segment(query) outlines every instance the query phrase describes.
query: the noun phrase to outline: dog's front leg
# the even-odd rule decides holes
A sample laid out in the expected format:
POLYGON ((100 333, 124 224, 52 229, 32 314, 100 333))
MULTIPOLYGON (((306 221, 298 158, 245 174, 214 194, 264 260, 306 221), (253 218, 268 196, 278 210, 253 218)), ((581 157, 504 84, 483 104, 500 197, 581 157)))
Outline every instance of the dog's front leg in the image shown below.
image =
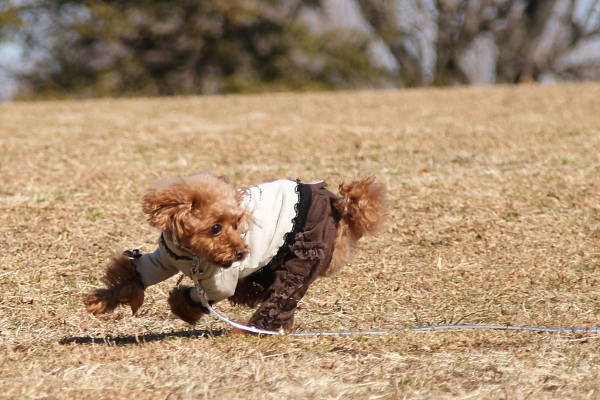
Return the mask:
POLYGON ((104 288, 96 289, 84 296, 83 301, 87 311, 95 315, 111 312, 121 305, 130 307, 134 315, 143 303, 144 299, 144 286, 134 264, 131 259, 123 255, 116 255, 111 258, 107 267, 105 276, 100 279, 107 286, 104 288))
POLYGON ((192 298, 191 292, 195 288, 183 285, 180 285, 172 290, 169 295, 168 301, 172 313, 189 324, 193 325, 200 319, 203 314, 209 314, 210 312, 207 308, 202 305, 202 303, 192 298))

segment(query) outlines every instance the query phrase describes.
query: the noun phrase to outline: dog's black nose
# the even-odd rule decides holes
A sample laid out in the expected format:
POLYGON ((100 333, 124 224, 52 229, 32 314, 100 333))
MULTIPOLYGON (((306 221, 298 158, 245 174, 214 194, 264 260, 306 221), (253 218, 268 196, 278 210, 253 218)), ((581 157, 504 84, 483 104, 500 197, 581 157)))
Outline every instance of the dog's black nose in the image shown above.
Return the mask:
POLYGON ((238 261, 239 261, 243 259, 245 255, 245 251, 242 249, 236 249, 235 254, 238 261))

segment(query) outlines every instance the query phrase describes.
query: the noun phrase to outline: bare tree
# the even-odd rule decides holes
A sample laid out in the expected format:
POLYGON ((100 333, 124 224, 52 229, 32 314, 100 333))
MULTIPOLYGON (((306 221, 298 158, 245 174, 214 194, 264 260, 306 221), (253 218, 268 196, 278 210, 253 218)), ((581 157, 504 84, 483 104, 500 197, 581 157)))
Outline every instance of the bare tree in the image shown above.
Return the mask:
POLYGON ((600 51, 585 57, 577 56, 574 52, 595 38, 600 40, 600 5, 598 1, 554 0, 552 1, 531 1, 527 10, 527 16, 535 29, 529 30, 522 47, 521 54, 523 64, 520 70, 519 80, 539 80, 544 74, 550 74, 567 80, 591 78, 600 78, 600 51), (576 11, 580 7, 580 13, 576 11))
POLYGON ((596 44, 600 49, 600 0, 434 0, 428 1, 406 0, 357 0, 365 17, 388 46, 401 68, 401 77, 406 85, 436 83, 440 84, 513 82, 539 80, 551 75, 560 79, 600 79, 600 51, 587 55, 585 50, 596 44), (434 71, 428 72, 422 55, 430 53, 432 47, 436 59, 434 71), (423 29, 434 33, 427 42, 414 39, 423 33, 423 29), (427 20, 434 28, 427 27, 427 20), (403 17, 404 12, 412 15, 403 17), (427 73, 433 74, 433 80, 427 73))
MULTIPOLYGON (((279 89, 383 87, 498 83, 532 81, 600 79, 600 0, 234 0, 179 0, 175 2, 126 2, 115 0, 96 2, 77 2, 70 0, 24 1, 4 2, 0 1, 0 40, 18 42, 26 59, 13 74, 21 83, 20 97, 156 95, 251 91, 279 89), (304 17, 322 19, 318 29, 309 28, 304 17), (339 8, 353 13, 351 18, 339 8)), ((7 75, 11 72, 0 59, 0 74, 7 75)))
POLYGON ((425 65, 426 53, 430 48, 422 39, 425 32, 423 25, 433 21, 427 11, 426 2, 403 2, 392 0, 357 0, 363 15, 386 44, 400 66, 401 80, 408 86, 418 86, 431 83, 432 77, 430 69, 425 65), (402 21, 402 16, 410 14, 410 21, 402 21))
POLYGON ((14 2, 3 7, 0 0, 0 40, 3 31, 1 23, 9 18, 14 22, 6 32, 19 36, 22 47, 28 50, 30 69, 18 71, 14 78, 21 84, 17 96, 22 98, 122 96, 141 95, 147 96, 162 95, 284 90, 368 87, 376 80, 388 78, 387 72, 373 65, 365 49, 368 43, 364 38, 332 33, 325 35, 311 34, 297 15, 305 8, 320 10, 320 0, 181 0, 170 2, 104 0, 88 2, 61 0, 14 2))

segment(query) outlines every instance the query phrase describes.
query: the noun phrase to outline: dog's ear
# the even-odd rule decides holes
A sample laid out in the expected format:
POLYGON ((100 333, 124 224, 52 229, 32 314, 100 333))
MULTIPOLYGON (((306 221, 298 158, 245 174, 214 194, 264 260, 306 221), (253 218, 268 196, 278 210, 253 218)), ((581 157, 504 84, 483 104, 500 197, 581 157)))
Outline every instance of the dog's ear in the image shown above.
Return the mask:
MULTIPOLYGON (((238 223, 239 226, 242 231, 247 231, 250 227, 252 225, 260 226, 259 222, 255 219, 250 210, 244 207, 243 212, 240 219, 238 223)), ((238 204, 243 204, 245 197, 246 190, 238 189, 235 194, 235 198, 238 204)))
POLYGON ((147 190, 141 201, 142 211, 149 215, 148 220, 151 225, 157 229, 162 230, 171 225, 178 215, 189 210, 192 206, 190 196, 184 181, 180 181, 164 187, 152 188, 147 190))

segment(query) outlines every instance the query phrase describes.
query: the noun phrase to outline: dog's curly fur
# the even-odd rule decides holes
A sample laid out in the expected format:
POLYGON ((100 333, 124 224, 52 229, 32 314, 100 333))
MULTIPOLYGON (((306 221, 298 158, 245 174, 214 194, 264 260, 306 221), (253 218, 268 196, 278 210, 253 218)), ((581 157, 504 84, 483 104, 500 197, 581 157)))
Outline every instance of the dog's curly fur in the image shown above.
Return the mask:
POLYGON ((165 232, 171 237, 176 237, 180 244, 190 249, 192 253, 200 255, 209 262, 216 265, 228 266, 244 258, 248 251, 248 246, 240 235, 253 220, 248 210, 242 207, 243 192, 234 188, 225 177, 218 177, 209 173, 200 173, 187 178, 164 183, 160 186, 149 189, 143 197, 141 203, 143 212, 149 215, 148 220, 153 227, 165 232), (218 224, 222 230, 217 237, 211 232, 211 228, 218 224))
POLYGON ((189 324, 194 325, 206 312, 204 308, 201 304, 195 304, 189 296, 190 286, 180 285, 172 290, 169 295, 168 301, 172 313, 189 324))
POLYGON ((332 260, 328 267, 320 275, 326 277, 334 275, 351 260, 354 247, 357 241, 366 234, 374 234, 379 232, 383 229, 387 206, 384 187, 375 184, 375 176, 365 176, 355 181, 344 181, 339 184, 339 191, 342 196, 334 205, 342 217, 337 228, 332 260))
POLYGON ((95 289, 84 297, 84 301, 87 311, 95 315, 112 312, 120 305, 129 305, 134 316, 144 300, 144 286, 135 269, 135 267, 128 257, 121 255, 112 256, 106 269, 105 275, 101 278, 101 282, 105 284, 106 288, 95 289))
MULTIPOLYGON (((253 223, 257 223, 247 209, 242 206, 243 191, 232 186, 226 178, 207 173, 200 173, 187 178, 167 182, 148 190, 141 200, 143 212, 147 214, 150 224, 177 241, 180 246, 213 264, 226 268, 247 256, 249 248, 241 234, 253 223), (215 235, 216 228, 220 232, 215 235)), ((376 183, 374 176, 363 176, 356 180, 340 182, 339 190, 342 197, 333 204, 339 215, 332 260, 319 276, 332 276, 350 261, 357 240, 366 234, 377 233, 382 229, 387 209, 384 187, 376 183)), ((103 289, 96 289, 85 296, 84 303, 89 313, 98 314, 110 312, 120 305, 129 305, 134 315, 144 301, 144 287, 131 261, 126 256, 113 256, 101 281, 107 286, 103 289)), ((173 314, 192 325, 206 312, 202 306, 194 303, 188 293, 188 287, 180 286, 172 290, 168 299, 173 314)), ((254 306, 262 300, 262 285, 269 285, 273 278, 267 276, 257 283, 256 279, 238 282, 238 290, 231 300, 236 303, 254 306)))

